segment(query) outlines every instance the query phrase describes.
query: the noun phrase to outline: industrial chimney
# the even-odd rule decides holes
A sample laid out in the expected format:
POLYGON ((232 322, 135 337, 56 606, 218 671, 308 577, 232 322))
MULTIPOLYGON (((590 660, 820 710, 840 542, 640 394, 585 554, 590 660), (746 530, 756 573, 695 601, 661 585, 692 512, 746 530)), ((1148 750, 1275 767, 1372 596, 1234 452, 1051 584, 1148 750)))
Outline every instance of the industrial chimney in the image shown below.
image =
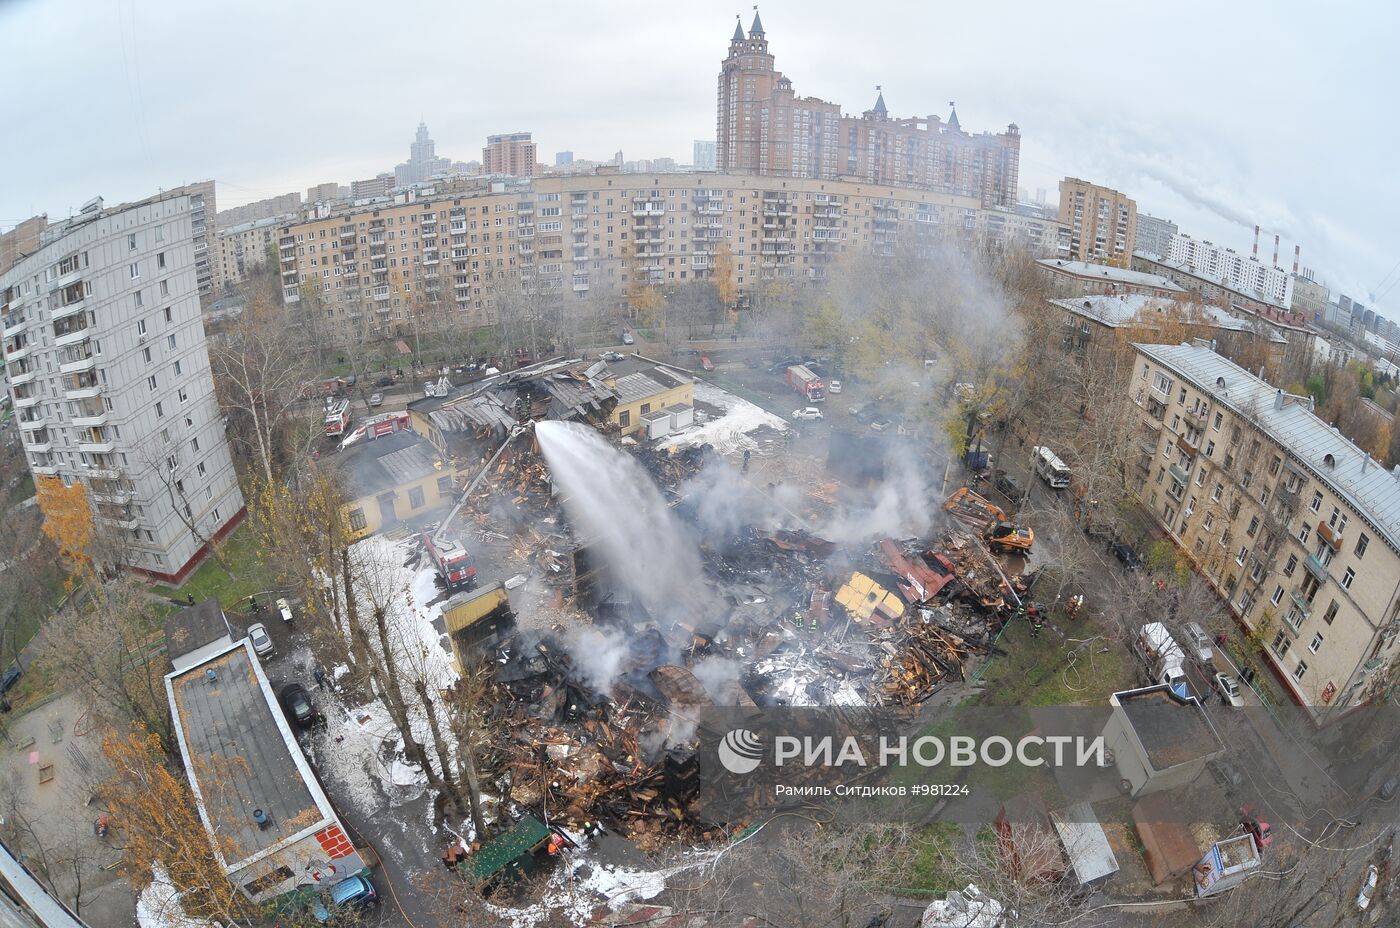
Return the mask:
POLYGON ((1280 235, 1276 234, 1275 237, 1273 258, 1273 262, 1272 266, 1276 268, 1279 266, 1279 257, 1280 235))
POLYGON ((1252 257, 1257 261, 1260 230, 1260 227, 1257 223, 1254 227, 1254 235, 1252 257))
POLYGON ((1292 269, 1292 273, 1296 276, 1299 272, 1300 264, 1300 254, 1301 248, 1300 244, 1295 244, 1295 256, 1292 269))

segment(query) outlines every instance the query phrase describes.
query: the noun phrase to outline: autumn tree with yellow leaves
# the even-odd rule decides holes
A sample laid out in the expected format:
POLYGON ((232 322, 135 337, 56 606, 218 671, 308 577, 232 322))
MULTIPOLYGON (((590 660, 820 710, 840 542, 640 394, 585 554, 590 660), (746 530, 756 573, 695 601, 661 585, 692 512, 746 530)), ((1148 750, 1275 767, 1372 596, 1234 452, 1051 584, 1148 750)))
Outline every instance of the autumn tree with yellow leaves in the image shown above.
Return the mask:
POLYGON ((79 481, 66 485, 60 477, 44 476, 35 480, 36 502, 44 517, 43 534, 55 544, 60 557, 71 576, 85 575, 92 567, 92 547, 95 531, 94 518, 86 487, 79 481))

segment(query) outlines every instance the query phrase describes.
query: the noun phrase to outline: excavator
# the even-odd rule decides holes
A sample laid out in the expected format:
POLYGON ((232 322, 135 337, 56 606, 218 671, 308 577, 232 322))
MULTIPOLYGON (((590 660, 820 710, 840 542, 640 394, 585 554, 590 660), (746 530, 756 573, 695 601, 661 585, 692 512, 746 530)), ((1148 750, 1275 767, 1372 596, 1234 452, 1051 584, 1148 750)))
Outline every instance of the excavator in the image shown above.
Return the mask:
POLYGON ((944 503, 943 508, 951 517, 965 525, 978 531, 993 552, 1029 552, 1034 544, 1034 531, 1026 526, 1018 526, 1009 520, 1004 510, 967 487, 961 487, 944 503))

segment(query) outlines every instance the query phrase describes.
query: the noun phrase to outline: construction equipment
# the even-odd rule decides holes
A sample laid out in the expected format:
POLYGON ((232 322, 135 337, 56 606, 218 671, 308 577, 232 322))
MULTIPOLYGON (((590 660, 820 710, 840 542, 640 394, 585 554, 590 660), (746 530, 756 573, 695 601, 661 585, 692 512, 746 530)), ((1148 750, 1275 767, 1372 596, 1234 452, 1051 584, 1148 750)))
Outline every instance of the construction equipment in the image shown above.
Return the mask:
POLYGON ((1014 551, 1027 552, 1032 548, 1034 541, 1034 531, 1028 527, 1018 526, 1009 520, 1004 510, 967 487, 961 487, 946 501, 943 507, 954 519, 978 531, 993 551, 1002 552, 1014 551))
POLYGON ((472 556, 450 531, 451 525, 480 483, 515 439, 529 429, 525 426, 517 425, 463 491, 457 503, 435 530, 422 533, 423 544, 445 585, 450 589, 465 587, 475 582, 476 568, 472 556))

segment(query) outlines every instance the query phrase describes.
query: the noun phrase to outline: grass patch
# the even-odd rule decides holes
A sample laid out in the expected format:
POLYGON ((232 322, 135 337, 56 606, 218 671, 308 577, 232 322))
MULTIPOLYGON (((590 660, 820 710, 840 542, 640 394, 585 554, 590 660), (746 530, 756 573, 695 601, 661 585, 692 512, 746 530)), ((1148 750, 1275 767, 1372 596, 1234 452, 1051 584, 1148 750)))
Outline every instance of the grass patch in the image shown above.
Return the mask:
POLYGON ((248 597, 257 593, 260 597, 272 590, 273 582, 257 548, 256 535, 246 522, 234 530, 222 544, 220 555, 233 571, 225 570, 215 558, 210 556, 179 589, 159 584, 152 588, 156 594, 180 601, 191 595, 197 603, 215 597, 226 611, 240 610, 248 597))
POLYGON ((1135 679, 1135 669, 1131 656, 1121 649, 1112 647, 1105 653, 1098 653, 1103 643, 1095 642, 1071 655, 1074 645, 1059 641, 1049 631, 1034 639, 1025 623, 1017 623, 1008 628, 999 645, 1009 653, 1005 656, 996 656, 987 667, 983 679, 987 688, 976 700, 980 706, 1001 706, 1104 705, 1111 693, 1131 687, 1135 679))

